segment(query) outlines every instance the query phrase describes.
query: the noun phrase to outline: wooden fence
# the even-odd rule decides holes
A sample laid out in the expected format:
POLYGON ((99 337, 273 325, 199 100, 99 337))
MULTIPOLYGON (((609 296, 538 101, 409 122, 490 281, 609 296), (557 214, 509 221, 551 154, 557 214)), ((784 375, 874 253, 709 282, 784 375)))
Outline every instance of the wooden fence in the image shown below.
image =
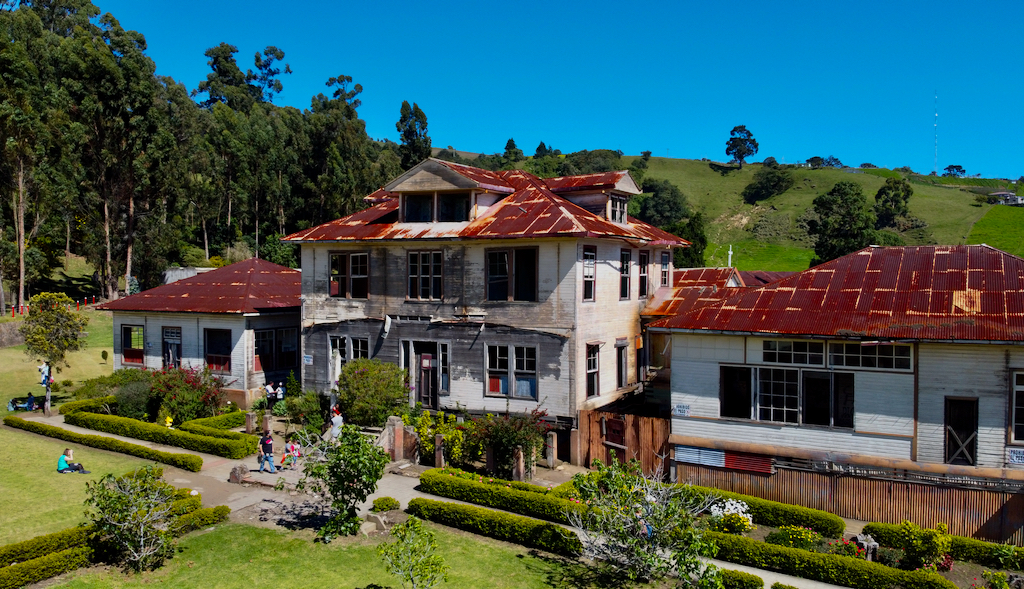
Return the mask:
POLYGON ((671 421, 667 419, 620 414, 598 411, 581 411, 579 419, 579 439, 581 455, 584 465, 590 465, 595 458, 608 464, 611 450, 620 461, 635 459, 639 460, 646 474, 653 474, 660 468, 667 473, 669 453, 668 438, 671 432, 671 421))
POLYGON ((842 517, 874 522, 895 523, 907 519, 923 526, 931 527, 938 523, 947 523, 952 534, 1024 545, 1024 495, 1018 493, 980 490, 804 471, 780 467, 772 475, 735 471, 689 464, 677 464, 677 476, 680 481, 828 511, 842 517))

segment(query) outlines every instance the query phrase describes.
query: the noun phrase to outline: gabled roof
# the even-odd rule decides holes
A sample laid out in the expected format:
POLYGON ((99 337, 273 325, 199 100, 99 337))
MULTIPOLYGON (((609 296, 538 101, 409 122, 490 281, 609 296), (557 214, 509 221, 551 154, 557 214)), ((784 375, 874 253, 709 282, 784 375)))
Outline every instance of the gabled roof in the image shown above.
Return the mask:
POLYGON ((270 310, 277 311, 300 309, 301 275, 299 271, 256 258, 246 260, 97 306, 100 309, 118 311, 221 313, 253 313, 270 310))
POLYGON ((651 326, 697 332, 779 334, 805 336, 938 341, 1024 342, 1024 259, 984 245, 957 246, 869 247, 758 288, 743 289, 719 302, 655 322, 651 326))
POLYGON ((614 171, 608 172, 551 178, 542 180, 546 186, 555 193, 562 193, 575 191, 612 189, 631 194, 638 194, 642 192, 627 171, 614 171))
POLYGON ((735 268, 691 268, 676 270, 672 288, 657 289, 641 313, 643 317, 662 317, 671 316, 701 306, 720 301, 734 294, 744 284, 735 268))
MULTIPOLYGON (((345 217, 286 236, 283 241, 305 243, 322 241, 345 242, 408 239, 495 239, 549 237, 607 237, 637 241, 652 245, 689 245, 685 240, 636 219, 628 218, 626 224, 615 223, 580 207, 551 191, 541 178, 520 170, 492 172, 430 158, 366 199, 376 205, 345 217), (398 199, 388 191, 413 181, 419 172, 444 174, 456 172, 469 181, 494 188, 503 184, 510 187, 511 192, 472 221, 453 223, 398 223, 398 199)), ((454 186, 462 181, 450 178, 441 178, 454 186)))
POLYGON ((738 271, 745 286, 751 287, 760 286, 791 276, 798 272, 789 271, 785 272, 779 271, 763 271, 758 270, 754 271, 738 271))

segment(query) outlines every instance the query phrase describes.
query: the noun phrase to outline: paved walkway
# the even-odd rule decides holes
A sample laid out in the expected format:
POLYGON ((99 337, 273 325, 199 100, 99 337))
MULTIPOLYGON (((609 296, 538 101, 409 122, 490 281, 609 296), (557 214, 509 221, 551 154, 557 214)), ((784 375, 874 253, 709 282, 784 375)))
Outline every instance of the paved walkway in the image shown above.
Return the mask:
MULTIPOLYGON (((55 412, 49 419, 41 414, 25 415, 25 419, 39 422, 84 434, 105 436, 167 452, 193 454, 203 458, 203 467, 197 474, 163 464, 165 480, 180 488, 190 488, 201 492, 205 506, 228 505, 234 512, 266 501, 281 501, 293 495, 288 490, 277 491, 272 488, 283 479, 286 485, 294 485, 300 478, 300 471, 278 469, 276 473, 259 472, 255 455, 240 461, 88 429, 64 423, 63 416, 55 412), (251 486, 228 483, 230 471, 239 464, 250 467, 251 486)), ((392 463, 388 467, 375 492, 359 508, 359 515, 366 517, 374 499, 385 496, 394 497, 404 506, 412 499, 418 497, 460 503, 464 502, 433 496, 417 490, 419 474, 427 468, 406 463, 392 463)), ((738 570, 757 575, 765 581, 765 589, 778 582, 803 589, 824 589, 836 586, 712 559, 714 564, 724 569, 738 570)), ((565 465, 556 470, 539 468, 534 483, 546 486, 554 486, 571 479, 572 475, 586 469, 565 465)), ((279 435, 275 442, 284 445, 279 435)), ((89 451, 104 451, 90 447, 89 451)))

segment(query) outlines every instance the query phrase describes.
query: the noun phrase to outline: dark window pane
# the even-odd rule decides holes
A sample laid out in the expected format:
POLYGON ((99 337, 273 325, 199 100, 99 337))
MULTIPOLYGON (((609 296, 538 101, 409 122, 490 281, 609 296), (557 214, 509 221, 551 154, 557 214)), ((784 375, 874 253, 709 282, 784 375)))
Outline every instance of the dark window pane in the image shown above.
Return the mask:
POLYGON ((407 194, 405 197, 405 222, 432 222, 433 195, 419 195, 407 194))
POLYGON ((854 374, 850 373, 833 373, 833 427, 854 428, 854 374))
POLYGON ((514 300, 521 301, 537 301, 537 249, 516 249, 514 253, 514 300))
POLYGON ((804 371, 803 376, 803 424, 830 426, 831 381, 830 374, 826 372, 820 372, 804 371))
POLYGON ((508 300, 508 285, 509 281, 508 270, 508 251, 497 251, 495 252, 488 252, 487 257, 488 261, 487 276, 488 281, 487 292, 487 296, 488 300, 508 300))
POLYGON ((207 354, 215 354, 230 355, 231 351, 231 330, 206 329, 206 350, 207 354))
POLYGON ((720 372, 721 376, 721 400, 720 413, 722 417, 729 417, 749 419, 751 412, 751 369, 744 367, 722 367, 720 372))
POLYGON ((470 198, 469 194, 456 194, 440 194, 438 197, 439 202, 438 221, 445 222, 460 222, 469 220, 470 198))

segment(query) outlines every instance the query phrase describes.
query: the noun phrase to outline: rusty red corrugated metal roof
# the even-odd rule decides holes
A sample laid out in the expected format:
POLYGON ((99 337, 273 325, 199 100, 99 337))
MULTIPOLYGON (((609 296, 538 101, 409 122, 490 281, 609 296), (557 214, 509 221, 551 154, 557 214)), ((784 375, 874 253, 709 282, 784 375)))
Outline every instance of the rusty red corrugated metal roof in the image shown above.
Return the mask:
POLYGON ((760 287, 744 289, 722 301, 654 322, 654 327, 694 331, 775 334, 942 341, 1024 341, 1024 259, 984 245, 961 246, 870 247, 760 287))
POLYGON ((689 268, 691 269, 676 269, 672 288, 658 289, 640 314, 649 318, 672 316, 691 309, 720 301, 734 294, 743 284, 739 274, 735 268, 689 268))
POLYGON ((627 170, 587 174, 543 179, 544 184, 553 192, 557 193, 584 190, 590 190, 614 188, 621 181, 630 175, 627 170))
POLYGON ((301 275, 299 271, 256 258, 246 260, 97 306, 98 309, 118 311, 181 312, 212 313, 251 313, 266 311, 299 310, 301 303, 301 275))
POLYGON ((392 240, 399 239, 490 239, 556 237, 611 237, 642 241, 652 245, 689 245, 685 240, 636 219, 627 218, 627 224, 618 224, 588 211, 553 193, 538 177, 520 170, 492 172, 436 160, 460 174, 469 174, 472 169, 479 177, 473 181, 493 181, 495 177, 513 188, 514 192, 503 198, 471 222, 455 223, 398 223, 398 198, 391 198, 346 217, 286 236, 283 240, 292 242, 392 240))
POLYGON ((745 286, 751 287, 764 285, 796 274, 796 272, 773 272, 756 270, 758 271, 738 271, 745 286))
POLYGON ((461 164, 430 158, 430 160, 440 164, 479 184, 481 187, 502 192, 511 193, 516 189, 504 179, 501 172, 495 172, 461 164))

